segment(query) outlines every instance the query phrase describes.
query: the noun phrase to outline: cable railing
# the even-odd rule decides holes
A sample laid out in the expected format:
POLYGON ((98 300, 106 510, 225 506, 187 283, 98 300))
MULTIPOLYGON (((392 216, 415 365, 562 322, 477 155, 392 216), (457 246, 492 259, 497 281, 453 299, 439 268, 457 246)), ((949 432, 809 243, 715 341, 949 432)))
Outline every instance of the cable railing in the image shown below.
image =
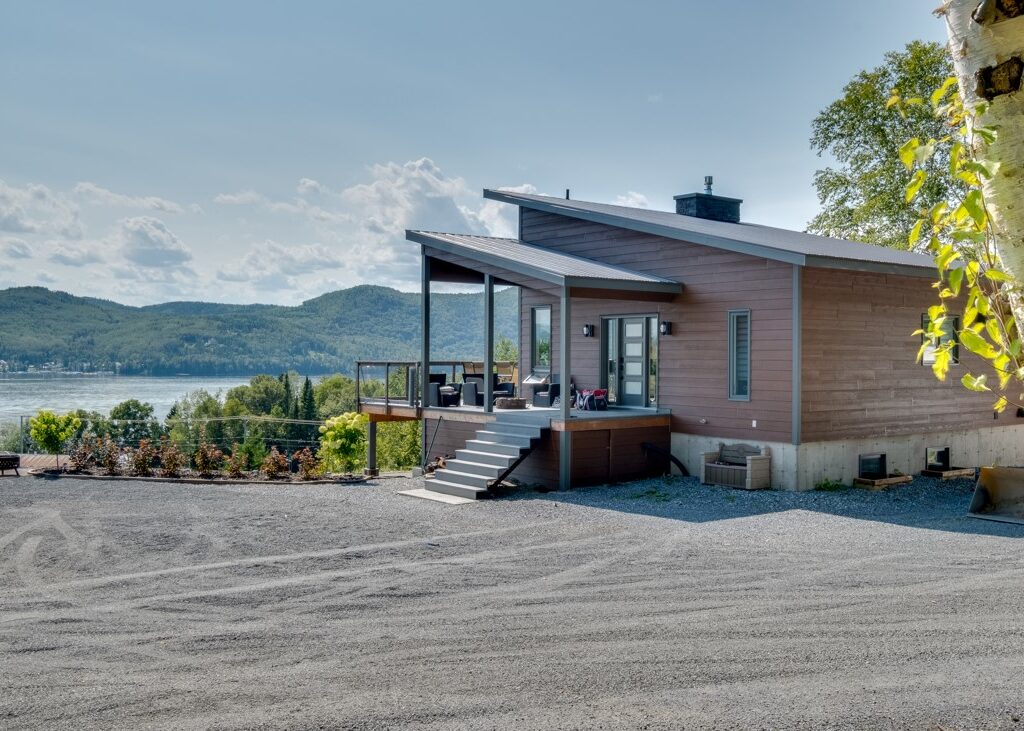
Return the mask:
MULTIPOLYGON (((421 402, 419 370, 421 362, 417 361, 357 361, 355 380, 356 404, 382 404, 387 409, 393 405, 418 406, 421 402)), ((482 374, 484 369, 483 362, 474 360, 431 360, 429 371, 433 374, 445 374, 450 384, 465 381, 466 374, 482 374)), ((518 379, 518 364, 513 361, 494 361, 495 370, 503 379, 514 382, 518 379)))

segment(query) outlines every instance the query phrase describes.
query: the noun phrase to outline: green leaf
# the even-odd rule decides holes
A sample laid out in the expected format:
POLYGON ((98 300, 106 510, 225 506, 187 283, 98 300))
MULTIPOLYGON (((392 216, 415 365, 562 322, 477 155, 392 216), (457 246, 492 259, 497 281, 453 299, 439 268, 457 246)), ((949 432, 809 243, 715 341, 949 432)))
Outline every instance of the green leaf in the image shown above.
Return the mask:
POLYGON ((970 351, 987 360, 994 360, 998 355, 997 351, 981 336, 969 329, 963 329, 960 334, 961 343, 970 351))
POLYGON ((968 373, 961 378, 961 382, 964 387, 972 391, 981 392, 992 390, 986 385, 987 377, 985 374, 976 377, 968 373))
POLYGON ((998 282, 1012 282, 1013 280, 1011 276, 1005 272, 993 269, 987 269, 984 274, 987 279, 998 282))
POLYGON ((911 202, 917 195, 924 183, 927 177, 927 173, 922 170, 917 170, 911 180, 906 189, 905 196, 905 202, 911 202))
POLYGON ((920 238, 922 228, 924 223, 924 219, 919 219, 914 225, 911 230, 908 239, 909 246, 912 247, 917 243, 920 238))
POLYGON ((971 217, 979 228, 985 228, 988 220, 987 214, 985 210, 983 194, 980 190, 970 190, 964 198, 963 204, 971 217))
POLYGON ((942 85, 931 94, 930 100, 933 107, 937 107, 950 91, 957 83, 957 78, 954 76, 950 76, 944 81, 942 85))
POLYGON ((949 285, 955 295, 959 295, 964 275, 964 270, 961 268, 957 268, 949 271, 949 285))
POLYGON ((900 159, 908 170, 912 169, 915 161, 916 150, 920 146, 921 142, 919 138, 915 137, 907 141, 899 150, 899 155, 900 159))

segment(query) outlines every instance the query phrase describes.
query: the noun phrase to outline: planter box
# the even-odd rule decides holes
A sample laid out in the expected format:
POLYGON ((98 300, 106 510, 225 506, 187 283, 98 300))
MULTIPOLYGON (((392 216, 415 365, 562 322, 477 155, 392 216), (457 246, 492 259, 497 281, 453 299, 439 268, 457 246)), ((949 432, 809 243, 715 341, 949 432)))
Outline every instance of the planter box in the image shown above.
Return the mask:
POLYGON ((854 486, 865 487, 872 490, 882 490, 895 485, 909 483, 914 479, 909 475, 889 475, 888 477, 876 479, 860 478, 855 478, 853 482, 854 486))

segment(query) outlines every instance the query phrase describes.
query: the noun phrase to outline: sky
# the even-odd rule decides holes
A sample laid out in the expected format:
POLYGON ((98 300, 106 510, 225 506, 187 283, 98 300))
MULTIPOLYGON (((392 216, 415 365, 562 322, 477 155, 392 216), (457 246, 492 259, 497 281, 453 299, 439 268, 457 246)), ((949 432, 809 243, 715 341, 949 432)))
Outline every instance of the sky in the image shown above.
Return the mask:
POLYGON ((136 305, 175 300, 296 304, 325 292, 366 283, 418 290, 418 247, 403 240, 405 228, 515 236, 515 208, 481 198, 482 188, 496 187, 589 200, 671 210, 674 195, 702 190, 704 175, 715 175, 715 193, 743 199, 744 221, 802 230, 818 210, 812 174, 827 163, 808 146, 811 121, 859 70, 879 65, 884 54, 916 39, 944 41, 944 25, 931 14, 938 0, 862 0, 852 3, 811 0, 668 1, 372 2, 7 2, 0 9, 0 288, 34 285, 136 305))

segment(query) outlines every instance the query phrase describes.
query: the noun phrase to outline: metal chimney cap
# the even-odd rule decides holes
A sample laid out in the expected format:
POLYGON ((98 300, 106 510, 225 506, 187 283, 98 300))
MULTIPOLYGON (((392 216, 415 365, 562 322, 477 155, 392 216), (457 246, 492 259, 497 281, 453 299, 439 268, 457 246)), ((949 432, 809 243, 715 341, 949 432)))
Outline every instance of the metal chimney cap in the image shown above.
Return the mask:
POLYGON ((713 176, 707 174, 704 179, 705 189, 705 193, 712 196, 713 176))

